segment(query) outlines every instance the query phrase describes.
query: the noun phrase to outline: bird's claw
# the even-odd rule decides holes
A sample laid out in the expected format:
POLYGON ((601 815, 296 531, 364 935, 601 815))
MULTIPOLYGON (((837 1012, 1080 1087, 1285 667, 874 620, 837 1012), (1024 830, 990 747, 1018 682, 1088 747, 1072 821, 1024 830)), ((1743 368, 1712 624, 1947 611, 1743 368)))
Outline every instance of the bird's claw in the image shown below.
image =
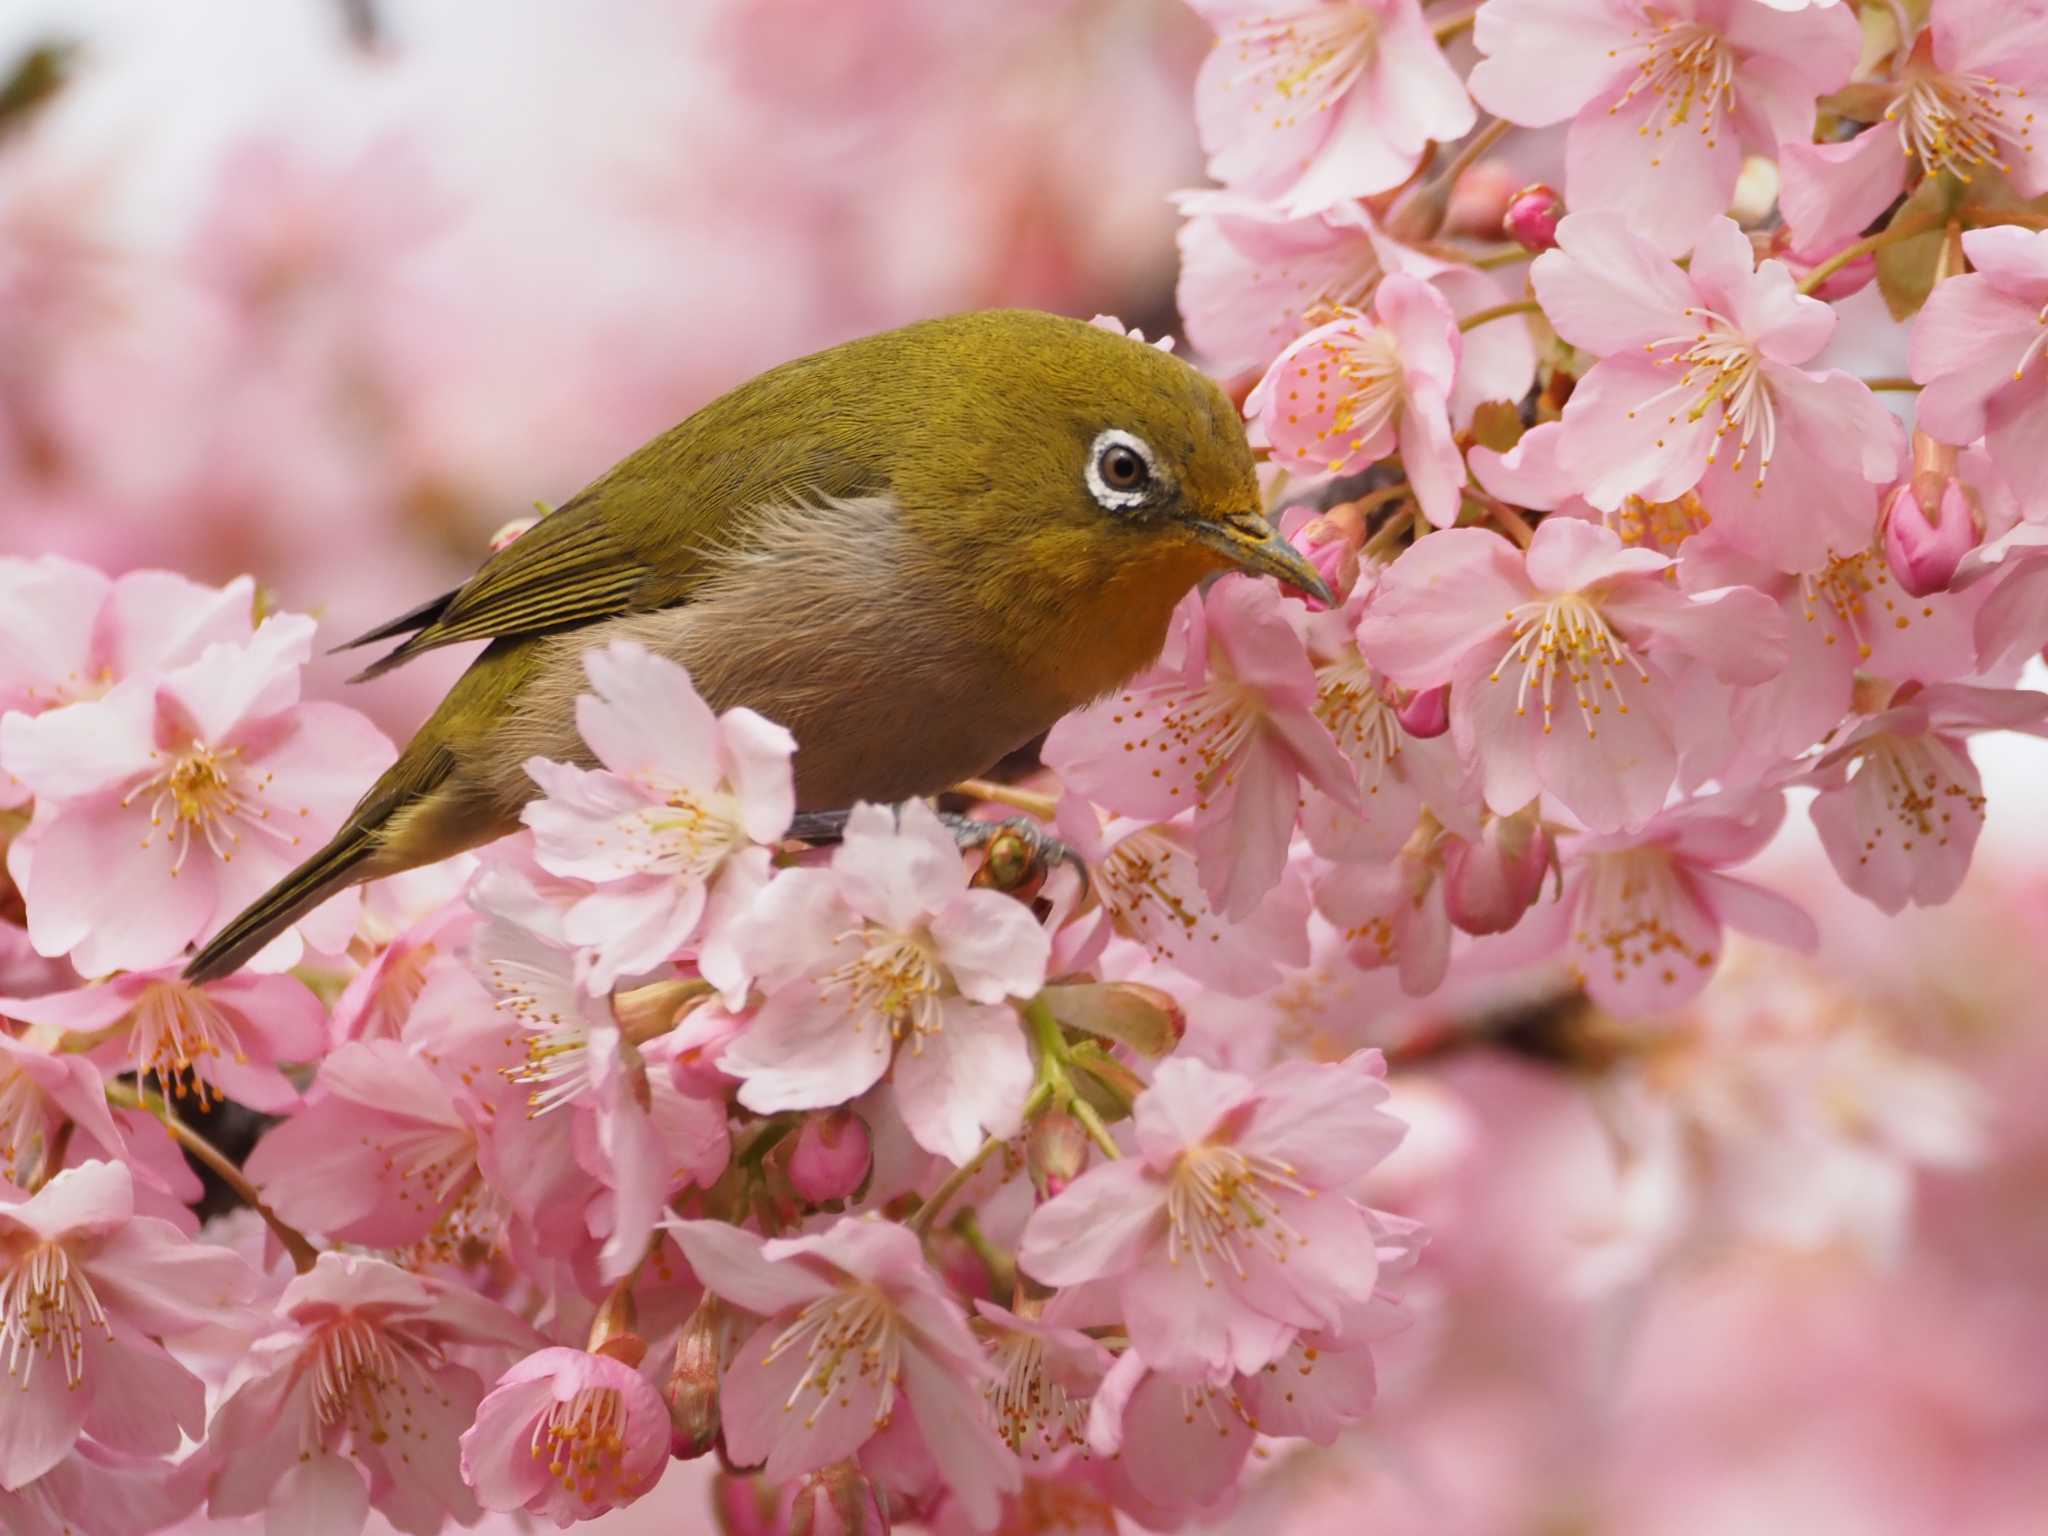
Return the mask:
MULTIPOLYGON (((953 812, 936 812, 962 850, 983 850, 983 861, 973 877, 973 884, 1028 898, 1036 894, 1050 870, 1060 864, 1073 866, 1085 890, 1090 880, 1085 862, 1073 848, 1048 832, 1041 823, 1025 815, 993 821, 953 812)), ((787 836, 812 844, 840 842, 851 812, 844 810, 801 812, 793 819, 787 836)))

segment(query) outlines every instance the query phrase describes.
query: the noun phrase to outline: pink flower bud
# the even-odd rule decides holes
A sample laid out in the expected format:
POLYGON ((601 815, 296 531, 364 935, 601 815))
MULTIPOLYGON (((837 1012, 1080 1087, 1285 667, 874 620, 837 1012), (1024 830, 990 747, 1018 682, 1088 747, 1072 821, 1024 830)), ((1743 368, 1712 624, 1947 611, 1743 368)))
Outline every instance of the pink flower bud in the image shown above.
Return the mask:
POLYGON ((1499 159, 1487 159, 1472 166, 1459 177, 1451 189, 1442 234, 1478 239, 1496 239, 1502 234, 1506 210, 1515 195, 1516 177, 1512 167, 1499 159))
POLYGON ((1502 933, 1512 928, 1535 901, 1555 857, 1553 841, 1532 808, 1508 817, 1488 816, 1477 843, 1451 838, 1444 857, 1444 903, 1452 925, 1474 935, 1502 933))
POLYGON ((791 1186, 800 1198, 812 1204, 848 1198, 866 1178, 872 1162, 872 1140, 866 1123, 853 1111, 843 1108, 807 1117, 796 1134, 787 1167, 791 1186))
POLYGON ((1558 225, 1565 212, 1563 201, 1555 190, 1543 183, 1536 183, 1525 187, 1509 199, 1502 220, 1503 231, 1527 250, 1540 253, 1556 247, 1558 225))
POLYGON ((535 526, 541 520, 539 516, 529 516, 508 521, 499 527, 490 537, 488 546, 490 553, 497 554, 535 526))
POLYGON ((1925 598, 1929 592, 1948 592, 1948 585, 1956 579, 1956 565, 1977 546, 1976 515, 1970 504, 1970 492, 1953 477, 1916 476, 1894 490, 1884 511, 1884 560, 1892 569, 1892 579, 1916 598, 1925 598))
MULTIPOLYGON (((663 1389, 671 1420, 670 1455, 682 1461, 704 1455, 718 1443, 721 1430, 719 1376, 730 1350, 733 1328, 730 1309, 716 1297, 707 1293, 678 1333, 671 1370, 663 1389)), ((737 1536, 746 1528, 720 1521, 737 1536)))
POLYGON ((1419 739, 1429 739, 1442 735, 1448 728, 1448 703, 1449 685, 1445 684, 1416 692, 1396 708, 1396 718, 1409 734, 1419 739))
MULTIPOLYGON (((1362 517, 1348 503, 1310 519, 1295 531, 1290 541, 1323 578, 1340 605, 1357 581, 1360 569, 1359 552, 1364 540, 1365 529, 1362 517)), ((1323 606, 1316 598, 1302 594, 1311 610, 1321 610, 1323 606)))
POLYGON ((776 1488, 759 1477, 719 1471, 712 1485, 711 1504, 721 1536, 782 1536, 786 1529, 778 1507, 780 1501, 776 1488))
POLYGON ((1089 1136, 1078 1120, 1062 1112, 1052 1112, 1041 1117, 1031 1126, 1026 1142, 1026 1162, 1029 1175, 1041 1201, 1054 1199, 1087 1167, 1090 1151, 1089 1136))

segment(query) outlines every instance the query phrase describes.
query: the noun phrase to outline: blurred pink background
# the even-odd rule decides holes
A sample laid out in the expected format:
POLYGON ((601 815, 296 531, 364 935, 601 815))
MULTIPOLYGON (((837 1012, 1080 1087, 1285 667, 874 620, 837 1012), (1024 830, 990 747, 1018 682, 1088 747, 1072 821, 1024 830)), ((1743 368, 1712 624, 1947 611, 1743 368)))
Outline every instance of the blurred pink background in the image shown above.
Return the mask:
MULTIPOLYGON (((1007 303, 1170 326, 1175 222, 1166 194, 1201 180, 1188 93, 1207 33, 1178 0, 607 0, 345 5, 338 0, 209 0, 204 5, 12 0, 0 12, 0 73, 41 44, 66 44, 67 84, 43 107, 0 124, 0 554, 68 553, 111 570, 161 564, 213 581, 252 570, 282 606, 316 612, 339 641, 460 579, 500 523, 567 496, 634 445, 776 360, 927 314, 1007 303)), ((2020 1534, 2048 1530, 2048 1116, 2039 1085, 2048 1066, 2048 891, 2040 745, 2001 737, 1979 746, 1993 819, 1969 887, 1950 908, 1886 921, 1826 877, 1801 812, 1772 857, 1837 938, 1817 965, 1734 955, 1719 1006, 1781 1010, 1794 1030, 1814 1011, 1861 1009, 1961 1076, 1958 1166, 1849 1191, 1788 1153, 1762 1176, 1798 1234, 1681 1245, 1618 1279, 1590 1261, 1644 1216, 1594 1089, 1560 1068, 1491 1054, 1404 1076, 1396 1107, 1416 1124, 1381 1201, 1425 1218, 1435 1237, 1412 1287, 1419 1323, 1394 1344, 1375 1421, 1335 1451, 1275 1446, 1224 1531, 1501 1536, 2020 1534), (1827 1224, 1876 1200, 1896 1243, 1827 1224)), ((1393 990, 1319 991, 1303 981, 1305 1026, 1340 1042, 1385 1038, 1393 990)), ((452 652, 349 695, 402 735, 467 659, 452 652)), ((702 1463, 601 1527, 614 1532, 706 1529, 702 1463)), ((328 659, 313 685, 334 692, 349 666, 328 659)), ((1874 1106, 1845 1093, 1845 1128, 1874 1106)))

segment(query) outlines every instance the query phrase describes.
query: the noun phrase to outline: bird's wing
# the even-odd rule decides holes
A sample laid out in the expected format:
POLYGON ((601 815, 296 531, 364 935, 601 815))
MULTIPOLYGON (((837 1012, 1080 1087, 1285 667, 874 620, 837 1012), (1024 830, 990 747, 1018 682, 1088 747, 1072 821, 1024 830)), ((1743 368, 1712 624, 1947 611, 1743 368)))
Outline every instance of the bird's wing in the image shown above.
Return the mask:
POLYGON ((427 650, 461 642, 574 628, 623 614, 666 607, 684 601, 706 570, 706 557, 733 536, 735 522, 751 511, 791 499, 869 494, 881 484, 873 472, 820 444, 787 442, 738 454, 725 453, 674 474, 677 461, 693 445, 676 442, 674 434, 645 448, 499 551, 470 581, 337 648, 345 649, 406 634, 404 641, 352 679, 372 679, 427 650))

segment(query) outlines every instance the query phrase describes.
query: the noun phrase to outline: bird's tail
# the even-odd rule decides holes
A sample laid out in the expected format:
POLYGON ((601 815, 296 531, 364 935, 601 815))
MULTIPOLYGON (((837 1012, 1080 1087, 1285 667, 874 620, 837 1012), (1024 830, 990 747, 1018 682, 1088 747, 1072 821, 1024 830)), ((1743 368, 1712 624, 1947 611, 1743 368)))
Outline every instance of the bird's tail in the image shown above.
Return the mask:
POLYGON ((378 849, 377 826, 359 814, 352 816, 333 839, 238 915, 189 960, 182 974, 186 982, 206 982, 233 972, 284 929, 350 883, 369 874, 363 867, 378 849))

